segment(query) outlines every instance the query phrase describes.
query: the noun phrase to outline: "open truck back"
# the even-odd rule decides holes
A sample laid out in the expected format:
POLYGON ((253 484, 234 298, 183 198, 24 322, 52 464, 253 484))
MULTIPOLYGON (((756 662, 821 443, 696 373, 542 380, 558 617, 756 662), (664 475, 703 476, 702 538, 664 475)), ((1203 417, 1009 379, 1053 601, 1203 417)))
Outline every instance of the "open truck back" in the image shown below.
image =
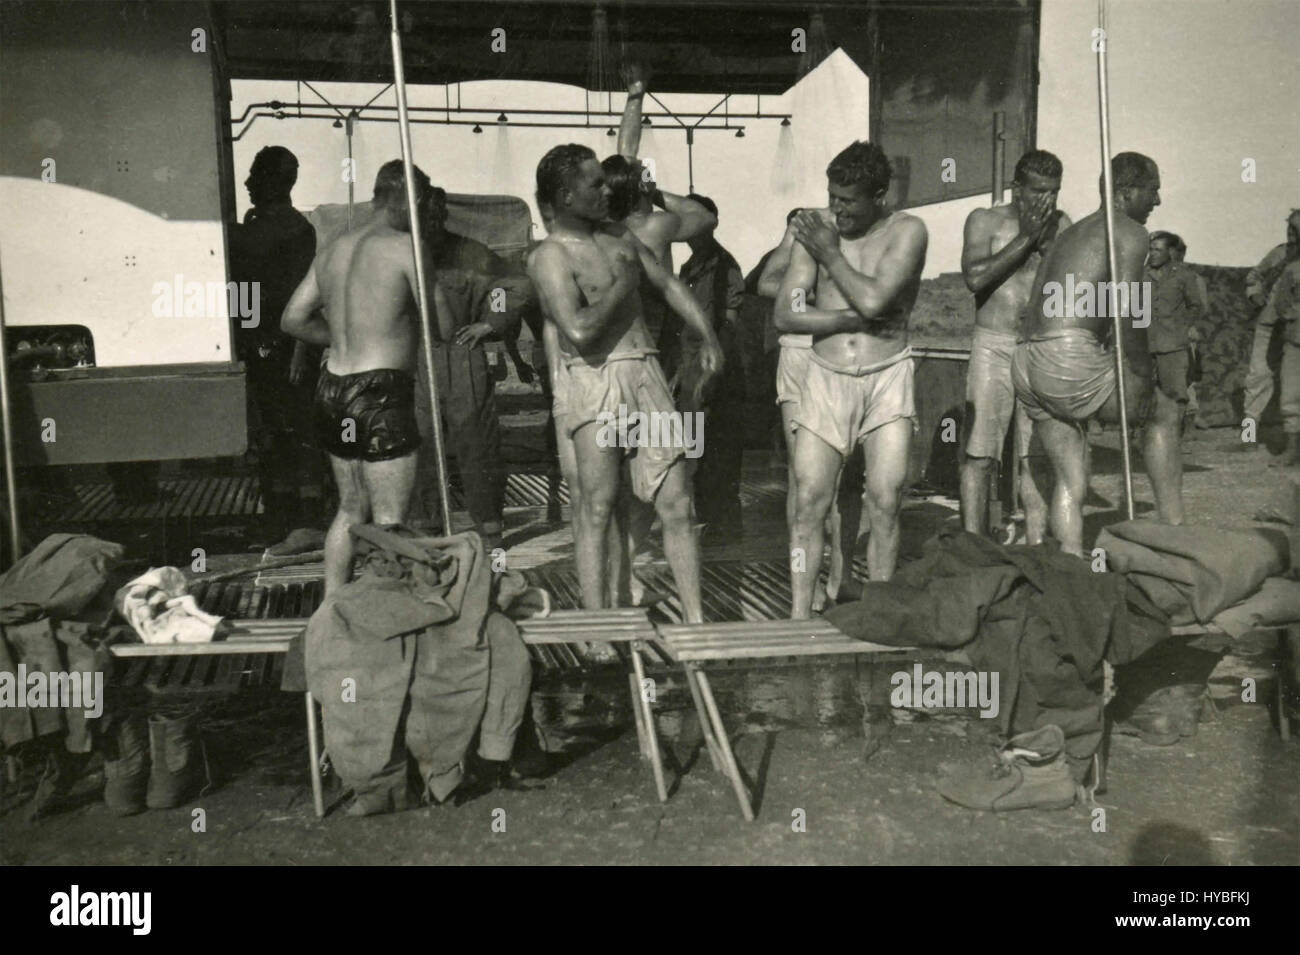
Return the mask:
POLYGON ((14 440, 19 464, 53 465, 242 455, 247 445, 244 374, 232 351, 226 223, 234 213, 225 81, 206 4, 107 4, 21 3, 0 6, 0 262, 11 376, 14 440))

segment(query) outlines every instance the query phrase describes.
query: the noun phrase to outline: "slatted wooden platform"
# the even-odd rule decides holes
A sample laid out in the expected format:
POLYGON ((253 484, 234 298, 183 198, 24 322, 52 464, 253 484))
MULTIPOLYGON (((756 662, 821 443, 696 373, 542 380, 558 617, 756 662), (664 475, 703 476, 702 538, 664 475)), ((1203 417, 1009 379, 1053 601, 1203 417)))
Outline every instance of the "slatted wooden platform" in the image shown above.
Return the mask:
POLYGON ((775 620, 752 622, 659 626, 658 632, 673 660, 678 662, 769 658, 774 657, 854 654, 904 653, 915 648, 891 646, 853 639, 821 619, 803 621, 775 620))
POLYGON ((60 520, 71 523, 125 522, 239 516, 252 516, 262 513, 256 477, 231 475, 225 476, 191 477, 159 480, 159 494, 153 500, 142 502, 124 502, 115 497, 111 484, 78 484, 74 489, 78 501, 60 515, 60 520))

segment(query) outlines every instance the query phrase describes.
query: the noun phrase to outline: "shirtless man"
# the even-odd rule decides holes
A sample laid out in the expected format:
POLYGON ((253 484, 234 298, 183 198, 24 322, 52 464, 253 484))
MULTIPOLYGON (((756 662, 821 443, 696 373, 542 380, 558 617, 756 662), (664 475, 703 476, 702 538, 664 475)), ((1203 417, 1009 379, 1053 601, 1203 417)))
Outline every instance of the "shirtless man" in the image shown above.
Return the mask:
MULTIPOLYGON (((1084 556, 1082 505, 1088 488, 1087 421, 1094 416, 1107 423, 1119 421, 1114 353, 1107 345, 1112 328, 1106 282, 1110 280, 1105 223, 1104 206, 1060 234, 1039 264, 1029 304, 1030 339, 1018 347, 1011 367, 1016 393, 1034 422, 1056 476, 1048 521, 1064 552, 1084 556), (1093 293, 1094 308, 1076 294, 1074 302, 1063 301, 1062 288, 1093 293)), ((1159 199, 1160 176, 1153 159, 1129 151, 1112 157, 1114 229, 1119 283, 1141 283, 1149 246, 1148 235, 1143 226, 1159 199)), ((1178 445, 1177 403, 1158 403, 1144 430, 1144 455, 1162 521, 1182 523, 1181 502, 1171 491, 1178 445)), ((1131 300, 1121 323, 1124 335, 1126 397, 1135 421, 1142 421, 1151 390, 1152 368, 1145 324, 1129 315, 1138 303, 1131 300)))
POLYGON ((961 480, 961 502, 964 528, 970 533, 987 534, 988 482, 995 463, 1000 461, 1008 428, 1014 420, 1015 452, 1020 461, 1019 492, 1025 511, 1026 543, 1041 544, 1045 530, 1046 506, 1029 469, 1029 451, 1033 427, 1023 407, 1017 402, 1011 379, 1011 362, 1019 339, 1021 315, 1030 300, 1033 281, 1044 251, 1059 232, 1071 224, 1067 216, 1055 208, 1063 171, 1060 160, 1049 152, 1036 150, 1025 153, 1016 164, 1010 204, 972 211, 965 223, 962 263, 963 278, 975 297, 977 310, 966 392, 969 422, 961 480))
POLYGON ((550 216, 550 236, 530 253, 528 267, 547 320, 555 325, 562 378, 555 383, 556 413, 572 440, 581 502, 574 513, 577 562, 584 607, 595 610, 609 605, 605 579, 608 529, 623 471, 638 499, 653 503, 662 523, 665 553, 674 574, 687 622, 702 622, 698 552, 683 447, 664 446, 629 449, 601 445, 602 413, 616 413, 623 404, 627 413, 676 412, 642 317, 638 285, 644 275, 672 306, 706 334, 703 363, 711 374, 721 367, 721 348, 689 290, 662 267, 648 249, 629 234, 616 234, 602 227, 609 213, 610 189, 595 154, 586 147, 569 143, 547 152, 537 169, 537 200, 550 216))
MULTIPOLYGON (((309 344, 329 347, 329 355, 316 389, 313 412, 318 439, 329 454, 339 496, 339 508, 325 539, 325 586, 327 595, 350 579, 352 556, 351 525, 364 523, 397 524, 405 519, 416 477, 416 453, 420 440, 415 414, 415 350, 420 340, 415 269, 402 161, 385 163, 377 175, 373 201, 377 213, 371 224, 343 235, 319 254, 287 306, 281 322, 283 331, 309 344)), ((427 175, 415 168, 421 217, 432 214, 433 194, 427 175)), ((442 340, 451 338, 450 311, 435 284, 432 290, 442 340)))
MULTIPOLYGON (((628 94, 620 124, 617 153, 601 162, 611 192, 609 222, 616 229, 626 229, 647 247, 669 275, 675 275, 671 245, 697 238, 717 226, 717 216, 689 198, 660 190, 650 168, 637 159, 642 132, 642 111, 647 79, 634 63, 626 69, 628 94)), ((609 580, 617 592, 616 604, 642 605, 661 596, 649 592, 631 570, 634 559, 642 552, 654 517, 653 510, 625 494, 619 503, 612 527, 623 543, 610 549, 609 580)), ((643 277, 639 287, 643 318, 652 342, 659 351, 658 360, 673 393, 678 385, 683 348, 682 333, 687 321, 677 314, 652 283, 643 277)), ((688 360, 698 362, 698 334, 688 343, 688 360)))
MULTIPOLYGON (((851 466, 842 466, 830 516, 831 538, 831 557, 826 588, 816 587, 812 610, 820 611, 828 598, 836 601, 858 599, 862 589, 851 572, 861 531, 863 482, 861 446, 854 450, 851 466)), ((796 496, 794 473, 794 420, 806 376, 813 339, 812 334, 782 334, 779 339, 779 353, 776 376, 776 401, 779 407, 787 455, 787 525, 793 528, 796 496)), ((758 293, 776 300, 789 265, 795 241, 794 219, 801 210, 793 209, 787 217, 787 227, 779 244, 766 259, 757 287, 758 293)), ((815 209, 815 213, 830 225, 832 221, 829 209, 815 209)))
POLYGON ((827 169, 831 227, 815 213, 803 210, 794 221, 796 243, 774 307, 774 322, 780 331, 814 335, 804 387, 794 418, 796 504, 791 536, 792 562, 802 556, 804 571, 792 573, 792 619, 809 618, 815 582, 819 575, 824 540, 823 527, 841 465, 859 442, 865 443, 867 511, 871 527, 867 558, 871 580, 890 579, 898 554, 898 520, 914 422, 913 365, 907 339, 907 323, 918 292, 929 236, 920 219, 900 212, 888 214, 882 204, 893 171, 879 146, 856 141, 833 159, 827 169), (816 306, 805 304, 815 289, 816 306))

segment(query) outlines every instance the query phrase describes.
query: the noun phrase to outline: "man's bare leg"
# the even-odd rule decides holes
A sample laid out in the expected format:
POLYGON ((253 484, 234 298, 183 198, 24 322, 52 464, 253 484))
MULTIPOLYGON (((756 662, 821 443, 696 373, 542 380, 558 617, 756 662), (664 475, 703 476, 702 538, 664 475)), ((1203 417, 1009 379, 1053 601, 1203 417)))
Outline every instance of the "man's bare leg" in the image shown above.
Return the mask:
POLYGON ((1159 519, 1165 524, 1180 525, 1184 522, 1182 491, 1183 466, 1181 448, 1181 436, 1183 405, 1156 388, 1152 414, 1144 427, 1144 457, 1148 474, 1151 480, 1159 519))
POLYGON ((807 619, 811 617, 814 591, 819 577, 825 540, 824 523, 835 493, 836 480, 843 461, 838 451, 807 429, 800 428, 794 435, 794 463, 796 498, 790 537, 792 568, 791 578, 792 600, 791 619, 807 619), (797 556, 804 567, 802 573, 793 567, 797 556))
POLYGON ((872 581, 890 580, 896 567, 899 548, 899 515, 901 510, 903 489, 907 475, 913 426, 912 418, 899 418, 880 427, 868 434, 864 442, 867 465, 866 482, 866 497, 871 530, 867 551, 868 572, 872 581))
POLYGON ((1086 432, 1080 424, 1049 418, 1034 424, 1052 465, 1055 478, 1050 509, 1049 521, 1052 532, 1060 543, 1063 552, 1083 557, 1083 519, 1082 510, 1088 486, 1089 475, 1086 432))
POLYGON ((986 535, 989 530, 987 521, 988 505, 988 483, 993 464, 993 458, 966 455, 960 473, 960 496, 963 527, 967 532, 982 536, 986 535))
POLYGON ((678 458, 670 468, 655 497, 655 509, 661 521, 665 555, 672 570, 681 602, 686 623, 703 623, 700 578, 700 563, 693 503, 685 458, 678 458))
POLYGON ((1042 543, 1046 533, 1048 511, 1046 502, 1042 495, 1031 467, 1031 456, 1025 456, 1020 459, 1020 469, 1018 486, 1021 506, 1024 510, 1026 543, 1032 547, 1042 543))
POLYGON ((353 525, 367 523, 370 519, 370 506, 362 474, 360 461, 341 459, 331 455, 330 460, 339 498, 338 509, 326 535, 324 550, 324 581, 326 597, 350 580, 353 551, 350 529, 353 525))
POLYGON ((826 588, 827 596, 839 601, 859 599, 863 590, 853 575, 853 565, 864 512, 865 466, 862 448, 858 447, 841 466, 830 517, 831 529, 831 557, 826 588))
MULTIPOLYGON (((832 538, 831 561, 828 571, 828 586, 824 590, 819 579, 814 582, 815 589, 811 607, 815 613, 824 609, 828 590, 839 598, 841 586, 845 588, 844 597, 851 599, 860 595, 861 589, 851 579, 853 575, 844 573, 846 547, 848 552, 847 564, 851 569, 853 552, 856 548, 857 534, 846 544, 842 530, 844 523, 841 518, 839 500, 840 494, 838 477, 836 491, 832 496, 829 516, 832 538)), ((787 527, 794 528, 797 493, 794 464, 795 452, 795 435, 792 426, 796 405, 787 400, 780 405, 783 431, 787 452, 787 496, 786 505, 787 527)), ((852 527, 859 528, 862 514, 861 497, 862 484, 857 481, 855 492, 858 498, 856 506, 850 508, 852 527)))
POLYGON ((574 433, 573 438, 578 483, 581 487, 580 504, 574 511, 574 523, 576 562, 584 609, 601 609, 607 606, 608 592, 606 577, 609 547, 608 536, 618 492, 621 451, 618 447, 603 448, 597 442, 598 422, 590 422, 574 433))
MULTIPOLYGON (((365 462, 361 465, 361 472, 370 504, 371 520, 377 525, 392 525, 404 523, 410 508, 417 470, 417 455, 410 454, 403 457, 385 461, 365 462)), ((443 532, 449 535, 452 531, 448 528, 443 532)))

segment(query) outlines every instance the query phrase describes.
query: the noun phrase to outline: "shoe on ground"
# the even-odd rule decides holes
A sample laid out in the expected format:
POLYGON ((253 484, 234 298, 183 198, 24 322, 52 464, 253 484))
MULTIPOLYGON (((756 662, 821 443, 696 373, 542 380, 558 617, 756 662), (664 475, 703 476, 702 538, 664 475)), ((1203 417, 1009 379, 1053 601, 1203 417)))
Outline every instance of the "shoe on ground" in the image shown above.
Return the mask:
POLYGON ((146 804, 149 809, 169 809, 180 805, 197 792, 203 775, 205 759, 194 716, 171 718, 156 714, 149 717, 150 771, 146 793, 146 804))
POLYGON ((1168 746, 1178 742, 1180 738, 1195 736, 1204 703, 1206 688, 1199 683, 1161 687, 1136 707, 1128 719, 1115 724, 1114 731, 1122 735, 1138 736, 1147 745, 1168 746))
POLYGON ((148 733, 144 719, 134 715, 121 722, 108 739, 104 763, 105 785, 103 797, 108 810, 116 816, 130 816, 146 810, 146 794, 150 773, 148 733))
POLYGON ((1064 751, 1064 734, 1057 725, 1048 726, 1012 737, 996 754, 991 763, 974 762, 947 774, 939 783, 939 791, 944 798, 964 807, 989 811, 1008 811, 1022 809, 1064 809, 1072 806, 1076 798, 1076 786, 1067 764, 1064 751))

